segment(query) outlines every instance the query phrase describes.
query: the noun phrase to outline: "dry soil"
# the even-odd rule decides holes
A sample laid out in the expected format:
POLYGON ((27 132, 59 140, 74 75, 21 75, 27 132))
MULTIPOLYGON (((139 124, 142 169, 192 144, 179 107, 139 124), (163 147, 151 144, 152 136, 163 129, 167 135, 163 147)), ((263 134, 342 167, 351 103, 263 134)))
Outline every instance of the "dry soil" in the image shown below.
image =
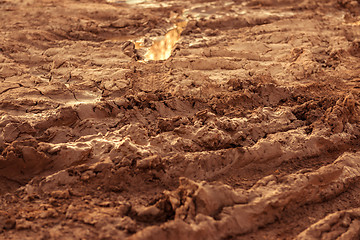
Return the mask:
POLYGON ((220 1, 198 0, 139 0, 117 1, 95 0, 0 0, 0 239, 195 239, 305 239, 360 239, 360 105, 360 1, 340 0, 238 0, 220 1))

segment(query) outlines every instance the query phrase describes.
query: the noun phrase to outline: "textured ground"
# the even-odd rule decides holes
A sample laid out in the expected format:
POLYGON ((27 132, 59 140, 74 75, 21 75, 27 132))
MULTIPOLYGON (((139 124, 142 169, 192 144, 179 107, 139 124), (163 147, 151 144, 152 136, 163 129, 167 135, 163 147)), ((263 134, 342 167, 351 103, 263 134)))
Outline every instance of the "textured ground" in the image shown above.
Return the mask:
POLYGON ((66 0, 0 0, 0 239, 233 239, 360 239, 360 106, 360 1, 334 0, 310 1, 277 0, 211 1, 204 0, 142 1, 66 0), (163 47, 173 50, 165 54, 163 47))

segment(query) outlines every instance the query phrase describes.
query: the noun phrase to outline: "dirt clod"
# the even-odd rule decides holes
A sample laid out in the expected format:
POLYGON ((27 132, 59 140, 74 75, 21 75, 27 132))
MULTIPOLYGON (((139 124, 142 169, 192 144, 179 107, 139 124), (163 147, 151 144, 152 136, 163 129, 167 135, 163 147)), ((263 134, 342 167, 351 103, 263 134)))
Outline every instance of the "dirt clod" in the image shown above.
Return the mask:
POLYGON ((306 0, 247 0, 217 1, 207 0, 161 1, 69 0, 59 1, 37 0, 6 0, 0 2, 0 239, 187 239, 320 239, 360 239, 360 144, 360 60, 360 1, 344 0, 310 1, 306 0))

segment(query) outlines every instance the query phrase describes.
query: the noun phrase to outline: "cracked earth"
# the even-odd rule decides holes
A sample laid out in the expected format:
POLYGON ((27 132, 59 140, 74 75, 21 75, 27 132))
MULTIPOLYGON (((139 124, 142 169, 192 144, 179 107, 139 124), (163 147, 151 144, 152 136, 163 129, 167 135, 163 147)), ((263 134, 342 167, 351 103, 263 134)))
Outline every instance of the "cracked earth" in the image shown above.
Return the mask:
POLYGON ((315 239, 360 239, 360 233, 360 122, 360 39, 360 1, 338 0, 309 1, 277 0, 237 0, 221 1, 199 0, 167 1, 145 0, 112 1, 100 0, 1 0, 0 8, 0 239, 197 239, 315 239))

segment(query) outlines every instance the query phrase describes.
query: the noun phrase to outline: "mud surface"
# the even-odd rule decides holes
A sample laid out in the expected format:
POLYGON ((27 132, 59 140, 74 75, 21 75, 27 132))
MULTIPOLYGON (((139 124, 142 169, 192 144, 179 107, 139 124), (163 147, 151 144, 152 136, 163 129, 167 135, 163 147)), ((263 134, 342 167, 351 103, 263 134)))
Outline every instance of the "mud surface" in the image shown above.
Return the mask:
POLYGON ((280 0, 209 1, 205 0, 160 1, 49 0, 1 0, 0 8, 0 239, 7 239, 303 239, 360 239, 360 145, 359 105, 360 91, 360 2, 344 0, 304 1, 280 0))

